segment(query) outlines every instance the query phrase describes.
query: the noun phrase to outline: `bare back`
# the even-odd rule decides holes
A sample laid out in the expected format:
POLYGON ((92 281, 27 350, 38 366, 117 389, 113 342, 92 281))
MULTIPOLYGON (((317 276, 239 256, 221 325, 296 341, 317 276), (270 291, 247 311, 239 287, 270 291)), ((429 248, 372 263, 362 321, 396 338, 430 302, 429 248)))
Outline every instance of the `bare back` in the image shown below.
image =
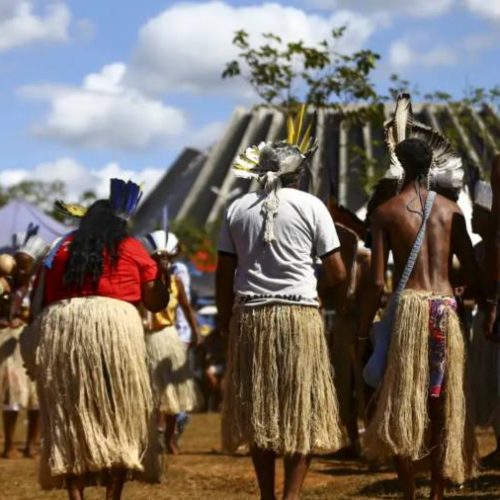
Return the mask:
MULTIPOLYGON (((450 272, 453 255, 456 255, 467 274, 474 273, 475 265, 472 243, 467 232, 464 217, 458 205, 442 196, 437 195, 428 221, 424 240, 417 260, 407 285, 408 289, 426 290, 436 294, 453 295, 453 290, 450 281, 450 272)), ((374 213, 372 223, 374 240, 373 257, 376 261, 374 268, 377 281, 384 278, 389 250, 393 252, 395 269, 395 282, 399 281, 414 243, 422 221, 423 206, 428 195, 427 191, 421 187, 421 201, 413 185, 407 185, 400 194, 380 205, 374 213)))

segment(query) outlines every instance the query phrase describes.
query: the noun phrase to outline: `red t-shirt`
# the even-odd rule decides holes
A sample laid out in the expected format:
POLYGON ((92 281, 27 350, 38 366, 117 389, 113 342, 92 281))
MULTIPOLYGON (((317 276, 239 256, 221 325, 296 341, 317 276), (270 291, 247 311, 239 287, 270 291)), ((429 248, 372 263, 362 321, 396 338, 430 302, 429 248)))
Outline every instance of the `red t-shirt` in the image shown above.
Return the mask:
POLYGON ((139 241, 129 236, 121 242, 118 252, 119 256, 116 266, 112 267, 109 259, 105 257, 103 271, 96 290, 90 282, 80 289, 68 289, 64 287, 63 280, 66 266, 69 256, 69 246, 74 236, 68 236, 57 251, 51 269, 46 269, 44 295, 44 304, 47 305, 56 301, 69 298, 96 295, 118 299, 132 303, 138 303, 141 299, 141 283, 156 280, 158 273, 157 265, 139 241))

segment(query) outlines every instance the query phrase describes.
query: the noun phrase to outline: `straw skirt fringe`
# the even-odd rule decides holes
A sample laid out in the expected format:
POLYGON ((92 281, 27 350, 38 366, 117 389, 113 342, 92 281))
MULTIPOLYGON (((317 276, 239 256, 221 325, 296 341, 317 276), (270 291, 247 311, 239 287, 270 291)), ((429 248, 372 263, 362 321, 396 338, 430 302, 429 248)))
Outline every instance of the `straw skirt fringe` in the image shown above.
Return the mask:
POLYGON ((38 401, 35 384, 28 377, 23 362, 20 349, 20 337, 25 327, 23 326, 16 328, 10 328, 0 329, 0 404, 3 404, 5 409, 12 410, 28 409, 33 410, 38 409, 38 401))
MULTIPOLYGON (((429 391, 429 301, 431 294, 408 290, 404 293, 400 302, 396 318, 389 351, 386 372, 379 392, 376 410, 364 436, 365 453, 369 458, 382 459, 394 454, 416 460, 426 455, 429 451, 426 445, 426 440, 429 423, 428 409, 429 391)), ((445 428, 444 443, 443 474, 455 483, 462 483, 474 473, 474 441, 471 420, 467 414, 465 391, 465 360, 464 341, 458 315, 450 308, 447 312, 444 395, 445 428)))
POLYGON ((181 341, 174 326, 169 326, 159 331, 146 333, 146 343, 149 365, 155 400, 161 412, 172 414, 195 411, 201 404, 201 396, 189 365, 185 344, 181 341))
POLYGON ((314 451, 326 452, 338 450, 343 445, 343 436, 322 319, 317 308, 297 305, 267 305, 263 306, 238 308, 233 316, 229 341, 228 372, 226 382, 222 421, 222 440, 224 449, 233 453, 241 444, 248 444, 283 454, 308 454, 314 451))
POLYGON ((147 442, 147 424, 152 408, 152 397, 146 361, 146 351, 142 323, 138 312, 135 307, 123 301, 101 297, 88 297, 60 301, 46 308, 39 319, 40 334, 36 357, 36 374, 42 417, 42 452, 40 478, 41 486, 45 489, 64 486, 64 476, 68 474, 83 475, 91 482, 98 481, 101 474, 105 476, 107 470, 116 467, 142 471, 141 458, 147 442))

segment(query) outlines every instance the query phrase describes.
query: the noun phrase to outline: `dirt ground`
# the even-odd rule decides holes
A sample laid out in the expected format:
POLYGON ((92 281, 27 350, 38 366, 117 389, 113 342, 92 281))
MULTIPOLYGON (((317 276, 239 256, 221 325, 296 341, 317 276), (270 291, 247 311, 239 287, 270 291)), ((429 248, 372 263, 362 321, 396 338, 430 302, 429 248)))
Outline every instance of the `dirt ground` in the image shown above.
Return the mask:
MULTIPOLYGON (((127 483, 123 497, 126 500, 167 499, 242 500, 259 498, 250 458, 244 455, 228 456, 219 453, 219 414, 194 415, 182 439, 182 454, 174 457, 169 456, 166 460, 167 473, 164 483, 160 485, 148 485, 137 482, 127 483)), ((303 500, 356 498, 363 499, 399 498, 398 485, 393 471, 389 468, 374 471, 357 462, 317 457, 313 462, 303 492, 303 500)), ((0 499, 31 500, 65 499, 63 491, 41 492, 37 482, 37 460, 24 459, 10 460, 1 459, 0 464, 0 499)), ((448 496, 459 499, 500 499, 500 471, 484 471, 477 479, 460 489, 449 489, 448 496)), ((494 443, 490 433, 480 432, 479 437, 481 456, 492 450, 494 443)), ((89 488, 85 498, 90 500, 103 498, 103 490, 89 488)), ((421 496, 428 494, 428 482, 422 478, 419 482, 421 496)), ((282 487, 282 469, 279 463, 278 472, 278 490, 282 487)), ((21 441, 24 430, 20 424, 18 435, 21 441)))

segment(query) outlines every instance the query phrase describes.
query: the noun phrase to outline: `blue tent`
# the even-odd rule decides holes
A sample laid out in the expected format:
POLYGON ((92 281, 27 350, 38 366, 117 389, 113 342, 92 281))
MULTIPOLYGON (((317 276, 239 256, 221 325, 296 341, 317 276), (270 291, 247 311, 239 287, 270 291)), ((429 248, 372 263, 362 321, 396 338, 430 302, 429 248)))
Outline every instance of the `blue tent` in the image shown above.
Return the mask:
POLYGON ((12 250, 13 236, 16 232, 25 232, 30 222, 39 226, 39 236, 50 244, 58 237, 71 231, 73 228, 65 225, 55 220, 40 209, 22 199, 14 199, 0 209, 0 252, 8 252, 12 250))

